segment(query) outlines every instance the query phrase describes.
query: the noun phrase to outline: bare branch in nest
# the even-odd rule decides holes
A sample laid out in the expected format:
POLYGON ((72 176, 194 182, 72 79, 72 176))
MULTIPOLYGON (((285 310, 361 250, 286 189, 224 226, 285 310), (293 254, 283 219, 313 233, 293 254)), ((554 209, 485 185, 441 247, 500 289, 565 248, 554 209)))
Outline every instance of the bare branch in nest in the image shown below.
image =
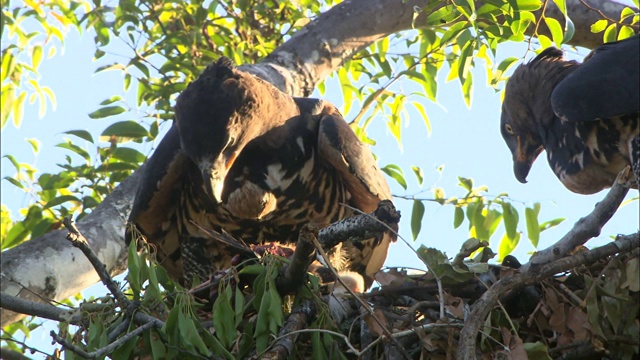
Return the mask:
POLYGON ((292 352, 300 330, 304 329, 314 320, 317 311, 315 303, 311 301, 305 300, 291 312, 279 333, 279 337, 274 343, 271 350, 262 355, 259 359, 269 360, 288 359, 292 352))
POLYGON ((581 265, 593 263, 599 259, 617 254, 630 252, 640 246, 640 233, 630 235, 620 236, 613 242, 595 249, 578 253, 572 256, 563 258, 537 268, 532 267, 528 270, 519 274, 503 278, 493 285, 479 300, 474 303, 473 309, 468 317, 468 321, 460 334, 460 343, 457 358, 462 360, 475 357, 476 337, 480 328, 485 322, 487 315, 496 304, 500 296, 508 291, 514 290, 537 283, 556 274, 563 272, 581 265))
POLYGON ((548 248, 536 253, 528 264, 523 265, 520 271, 525 272, 531 267, 536 267, 567 256, 570 252, 578 246, 582 245, 592 238, 600 235, 601 229, 615 213, 624 199, 629 190, 628 183, 630 182, 624 177, 629 177, 631 173, 623 171, 618 176, 612 187, 603 200, 597 203, 593 211, 588 215, 578 220, 572 229, 562 238, 557 242, 548 248))

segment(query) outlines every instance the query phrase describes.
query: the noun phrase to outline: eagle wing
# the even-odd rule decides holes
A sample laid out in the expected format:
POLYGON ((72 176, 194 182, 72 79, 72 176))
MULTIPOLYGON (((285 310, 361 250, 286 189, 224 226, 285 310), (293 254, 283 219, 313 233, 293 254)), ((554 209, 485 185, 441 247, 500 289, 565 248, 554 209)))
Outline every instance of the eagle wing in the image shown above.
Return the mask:
MULTIPOLYGON (((178 230, 175 219, 179 199, 180 189, 187 173, 186 166, 191 165, 187 157, 181 149, 177 126, 172 126, 145 165, 143 175, 138 188, 129 218, 129 223, 135 226, 136 230, 146 237, 147 241, 152 244, 159 245, 154 247, 158 261, 167 269, 168 273, 176 278, 180 278, 182 271, 182 265, 176 261, 172 261, 170 255, 179 250, 180 244, 178 230)), ((136 236, 132 226, 128 226, 125 235, 125 240, 127 244, 136 236)))
MULTIPOLYGON (((329 103, 319 100, 320 104, 318 106, 320 119, 318 134, 318 149, 320 158, 335 169, 351 195, 350 205, 355 207, 365 212, 370 212, 376 209, 380 200, 391 200, 390 189, 369 148, 360 141, 335 107, 329 103)), ((396 240, 396 234, 392 232, 385 232, 381 238, 370 240, 372 242, 361 247, 351 243, 345 247, 351 261, 355 267, 361 267, 364 273, 371 279, 366 279, 369 286, 373 276, 382 267, 387 255, 390 243, 396 240)), ((393 231, 397 232, 397 225, 393 231)))
POLYGON ((564 120, 576 122, 610 118, 616 116, 638 112, 640 96, 639 92, 640 46, 640 36, 635 36, 624 40, 605 44, 592 51, 581 65, 558 84, 554 89, 551 96, 552 107, 557 116, 564 120))

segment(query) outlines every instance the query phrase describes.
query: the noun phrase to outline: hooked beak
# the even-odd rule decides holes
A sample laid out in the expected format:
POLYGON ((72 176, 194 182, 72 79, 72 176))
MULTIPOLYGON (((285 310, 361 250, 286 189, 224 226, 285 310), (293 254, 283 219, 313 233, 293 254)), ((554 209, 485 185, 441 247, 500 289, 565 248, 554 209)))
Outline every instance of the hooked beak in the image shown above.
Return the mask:
POLYGON ((523 138, 517 135, 517 147, 516 152, 514 155, 514 166, 513 168, 514 174, 517 180, 522 183, 527 183, 526 179, 529 173, 533 163, 537 157, 542 151, 543 147, 540 145, 530 143, 526 137, 523 142, 523 138))
POLYGON ((235 161, 236 157, 236 152, 230 152, 227 154, 221 154, 214 162, 202 161, 199 165, 202 174, 204 187, 206 191, 213 199, 217 203, 222 203, 222 195, 224 188, 224 182, 229 170, 235 161))

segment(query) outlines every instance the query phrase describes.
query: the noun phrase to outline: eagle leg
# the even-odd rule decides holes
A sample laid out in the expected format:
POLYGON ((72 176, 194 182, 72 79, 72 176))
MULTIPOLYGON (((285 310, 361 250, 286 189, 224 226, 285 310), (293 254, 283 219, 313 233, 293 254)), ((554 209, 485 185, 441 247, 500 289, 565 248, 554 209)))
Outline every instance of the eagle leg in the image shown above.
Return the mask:
POLYGON ((196 275, 201 282, 208 280, 215 269, 211 260, 207 255, 206 249, 207 239, 189 236, 186 236, 181 239, 180 246, 183 270, 183 285, 187 287, 191 286, 196 275))

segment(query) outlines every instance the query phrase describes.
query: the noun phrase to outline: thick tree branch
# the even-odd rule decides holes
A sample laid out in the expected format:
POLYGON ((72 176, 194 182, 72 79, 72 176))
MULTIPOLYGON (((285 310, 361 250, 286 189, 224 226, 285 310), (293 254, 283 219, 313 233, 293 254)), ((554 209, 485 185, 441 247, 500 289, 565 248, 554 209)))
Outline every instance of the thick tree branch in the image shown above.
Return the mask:
MULTIPOLYGON (((415 8, 424 8, 428 2, 419 0, 351 0, 342 2, 324 13, 267 56, 260 65, 241 68, 268 80, 283 91, 296 96, 308 96, 318 84, 355 54, 380 39, 394 33, 412 29, 414 21, 415 8)), ((567 11, 575 26, 576 31, 569 44, 589 48, 594 48, 602 43, 602 34, 591 33, 590 25, 602 18, 600 14, 589 9, 583 5, 582 1, 599 10, 609 18, 619 19, 619 14, 625 6, 614 2, 599 0, 566 0, 567 11)), ((564 24, 564 17, 555 4, 550 0, 545 15, 555 19, 564 24)), ((542 34, 549 35, 548 29, 544 25, 538 30, 542 34)), ((417 17, 414 24, 425 23, 422 17, 417 17)), ((476 9, 485 2, 476 0, 476 9)))
MULTIPOLYGON (((45 302, 49 299, 61 301, 85 289, 99 281, 99 277, 88 260, 66 239, 67 231, 57 230, 26 242, 16 247, 3 252, 0 261, 1 272, 0 291, 5 294, 37 302, 45 302)), ((139 179, 144 167, 142 167, 124 181, 87 216, 77 223, 78 228, 89 237, 89 244, 112 276, 122 273, 126 268, 127 249, 123 237, 125 226, 139 179)), ((2 308, 0 312, 0 318, 2 327, 18 320, 24 316, 2 308)))

